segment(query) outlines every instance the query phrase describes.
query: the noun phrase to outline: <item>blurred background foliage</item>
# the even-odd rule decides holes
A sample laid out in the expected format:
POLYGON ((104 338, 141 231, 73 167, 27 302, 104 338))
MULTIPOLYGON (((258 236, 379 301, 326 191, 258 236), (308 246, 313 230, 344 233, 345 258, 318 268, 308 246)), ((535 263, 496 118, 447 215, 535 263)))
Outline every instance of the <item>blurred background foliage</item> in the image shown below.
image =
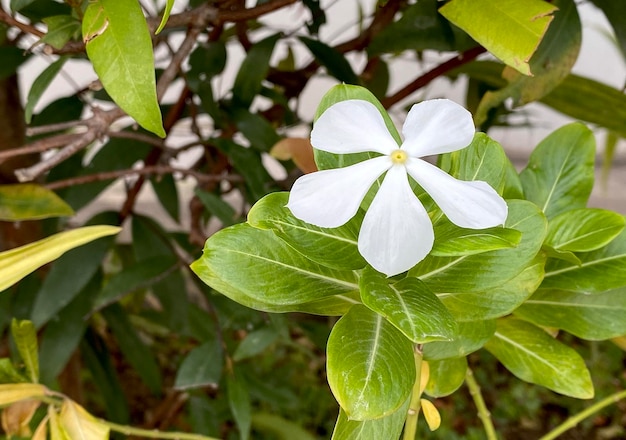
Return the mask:
MULTIPOLYGON (((297 314, 276 315, 249 310, 212 291, 193 276, 187 265, 199 256, 206 237, 221 227, 243 221, 250 205, 269 192, 289 189, 296 176, 313 169, 307 138, 314 108, 325 89, 338 82, 363 85, 397 113, 423 98, 423 89, 436 79, 464 90, 466 102, 482 131, 515 125, 510 117, 534 101, 608 132, 606 154, 610 160, 626 130, 626 98, 623 90, 571 73, 582 39, 579 11, 590 3, 607 16, 616 46, 626 55, 626 7, 622 0, 547 1, 558 9, 527 65, 534 76, 524 75, 493 46, 503 31, 472 19, 488 9, 484 1, 450 12, 452 2, 429 0, 410 1, 226 0, 177 0, 165 28, 155 36, 165 4, 150 0, 140 1, 150 29, 157 68, 156 87, 166 138, 158 137, 122 115, 90 68, 98 56, 87 58, 80 30, 88 0, 14 0, 0 2, 0 184, 31 180, 59 195, 65 210, 45 219, 12 221, 0 223, 0 244, 2 251, 31 243, 77 225, 113 225, 125 228, 121 236, 100 238, 68 252, 49 265, 28 276, 0 295, 0 357, 18 359, 8 336, 11 318, 30 319, 38 331, 42 382, 65 393, 97 415, 114 422, 164 430, 177 429, 225 438, 294 439, 330 438, 338 409, 325 381, 325 343, 335 319, 297 314), (355 17, 350 38, 323 33, 326 23, 343 20, 338 6, 347 4, 355 17), (37 77, 28 90, 19 91, 20 76, 37 77), (486 29, 481 35, 471 33, 476 24, 486 29)), ((469 356, 498 429, 506 439, 536 438, 585 404, 512 379, 485 351, 469 356)), ((588 356, 598 396, 624 387, 626 360, 623 350, 614 344, 581 342, 572 337, 571 344, 588 356)), ((482 438, 482 429, 466 390, 436 401, 444 417, 436 438, 482 438)), ((625 409, 623 401, 577 427, 562 438, 624 438, 625 409)), ((0 382, 15 382, 10 369, 0 361, 0 382)), ((32 194, 17 199, 32 203, 32 194)))

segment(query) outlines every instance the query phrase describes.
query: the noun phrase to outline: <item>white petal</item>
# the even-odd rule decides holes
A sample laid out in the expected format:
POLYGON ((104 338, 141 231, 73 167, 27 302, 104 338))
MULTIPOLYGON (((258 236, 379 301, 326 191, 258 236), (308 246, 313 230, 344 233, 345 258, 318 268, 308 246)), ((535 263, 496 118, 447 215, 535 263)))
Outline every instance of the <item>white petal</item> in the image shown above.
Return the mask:
POLYGON ((296 218, 317 226, 331 228, 343 225, 355 215, 368 190, 376 179, 392 165, 388 156, 382 156, 358 163, 348 167, 319 171, 305 175, 296 180, 291 190, 287 206, 296 218))
POLYGON ((371 103, 361 100, 346 100, 335 104, 328 108, 315 122, 311 134, 311 144, 317 149, 337 154, 344 154, 373 151, 383 154, 388 154, 399 147, 390 134, 378 109, 371 103))
POLYGON ((480 229, 502 225, 506 219, 508 211, 506 203, 488 183, 481 181, 462 181, 454 178, 435 166, 419 159, 410 159, 406 165, 409 173, 433 199, 450 220, 458 226, 467 228, 480 229))
POLYGON ((454 151, 468 146, 473 138, 475 129, 471 113, 461 106, 452 101, 445 99, 435 99, 421 102, 413 106, 408 114, 402 130, 404 139, 402 149, 406 150, 411 157, 420 157, 454 151))
POLYGON ((410 187, 404 166, 394 166, 387 173, 378 191, 363 220, 358 240, 358 247, 360 252, 369 264, 377 270, 389 276, 395 275, 408 270, 424 258, 432 248, 434 240, 434 235, 432 226, 429 216, 410 187))

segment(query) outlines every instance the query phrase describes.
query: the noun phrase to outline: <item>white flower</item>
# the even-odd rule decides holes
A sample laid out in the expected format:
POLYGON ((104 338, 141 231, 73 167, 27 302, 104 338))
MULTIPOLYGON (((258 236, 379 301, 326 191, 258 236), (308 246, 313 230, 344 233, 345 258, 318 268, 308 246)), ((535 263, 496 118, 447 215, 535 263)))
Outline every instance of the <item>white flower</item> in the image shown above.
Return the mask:
POLYGON ((469 146, 475 130, 470 112, 450 100, 440 99, 422 102, 413 106, 408 115, 402 130, 405 142, 399 147, 387 129, 383 117, 373 104, 360 100, 347 100, 332 105, 317 119, 311 134, 311 143, 316 149, 336 154, 375 152, 381 155, 344 168, 324 170, 302 176, 294 183, 287 206, 296 218, 320 227, 332 228, 342 226, 355 215, 369 189, 382 174, 386 174, 363 220, 358 239, 358 249, 369 264, 377 270, 389 276, 407 271, 424 258, 432 249, 434 238, 432 223, 425 209, 410 187, 407 173, 428 193, 451 222, 463 228, 480 229, 504 224, 507 214, 507 203, 484 181, 459 181, 419 157, 450 152, 469 146))

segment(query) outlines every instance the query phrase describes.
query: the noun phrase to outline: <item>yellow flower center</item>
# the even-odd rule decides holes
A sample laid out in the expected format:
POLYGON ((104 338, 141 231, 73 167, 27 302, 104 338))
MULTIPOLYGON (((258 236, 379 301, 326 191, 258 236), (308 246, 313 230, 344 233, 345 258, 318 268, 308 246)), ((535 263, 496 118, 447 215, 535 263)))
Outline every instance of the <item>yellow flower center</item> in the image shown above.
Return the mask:
POLYGON ((408 156, 406 152, 400 149, 396 149, 398 150, 393 151, 390 156, 393 163, 396 164, 404 164, 408 158, 408 156))

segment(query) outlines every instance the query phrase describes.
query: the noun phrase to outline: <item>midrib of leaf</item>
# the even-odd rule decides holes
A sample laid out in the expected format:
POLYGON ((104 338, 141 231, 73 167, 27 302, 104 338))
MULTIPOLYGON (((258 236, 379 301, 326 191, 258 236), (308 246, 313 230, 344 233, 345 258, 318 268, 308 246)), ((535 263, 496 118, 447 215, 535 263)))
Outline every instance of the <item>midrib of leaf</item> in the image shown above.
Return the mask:
POLYGON ((594 260, 582 263, 579 267, 579 265, 572 266, 557 270, 546 273, 544 278, 547 278, 551 276, 556 275, 574 270, 576 270, 587 267, 618 259, 624 258, 626 257, 626 253, 621 254, 596 260, 594 260))
POLYGON ((438 268, 430 272, 424 273, 426 274, 419 275, 419 278, 422 279, 428 278, 453 266, 459 263, 470 255, 466 255, 458 258, 445 265, 438 268))
POLYGON ((479 165, 477 166, 474 174, 470 180, 476 180, 476 178, 483 165, 485 160, 486 154, 482 154, 481 159, 479 165))
POLYGON ((394 293, 398 299, 401 305, 403 313, 409 318, 408 321, 409 321, 413 336, 414 335, 418 334, 417 333, 416 327, 414 321, 410 317, 411 316, 405 301, 403 300, 402 296, 399 292, 393 285, 389 285, 389 286, 394 293))
POLYGON ((626 309, 625 307, 618 307, 607 305, 590 304, 580 303, 564 302, 541 300, 527 300, 524 304, 550 305, 561 307, 581 308, 604 309, 612 310, 615 309, 626 309))
MULTIPOLYGON (((121 59, 121 64, 123 64, 126 75, 130 80, 129 81, 132 85, 133 91, 134 96, 143 96, 138 93, 139 89, 135 80, 135 75, 133 75, 133 69, 129 68, 123 55, 122 45, 120 43, 114 26, 111 26, 110 32, 112 33, 112 39, 114 42, 117 53, 114 57, 121 59)), ((108 23, 111 23, 110 19, 108 23)))
POLYGON ((566 157, 562 162, 561 166, 554 182, 551 188, 547 199, 542 208, 542 211, 545 213, 548 206, 550 202, 558 184, 562 180, 563 171, 566 165, 567 161, 573 152, 573 148, 570 148, 566 157))
POLYGON ((563 247, 576 242, 605 231, 610 230, 615 228, 615 226, 612 227, 602 227, 598 229, 573 238, 558 245, 559 246, 554 248, 556 249, 560 249, 563 247))
POLYGON ((289 265, 281 262, 264 257, 235 250, 231 250, 232 253, 247 256, 250 258, 256 259, 267 262, 287 268, 294 270, 295 272, 299 272, 311 276, 311 277, 320 279, 345 286, 358 291, 358 286, 359 285, 335 278, 328 277, 321 274, 316 273, 305 270, 298 267, 289 265))
POLYGON ((535 353, 529 350, 525 347, 514 341, 510 339, 498 332, 495 332, 494 335, 495 336, 515 347, 526 353, 531 357, 536 359, 549 367, 555 371, 559 371, 552 364, 535 353))
POLYGON ((376 325, 373 339, 374 343, 370 351, 369 359, 367 361, 367 372, 365 378, 365 384, 361 387, 358 399, 359 401, 362 400, 364 392, 371 379, 376 357, 378 350, 378 348, 381 330, 381 324, 383 317, 376 313, 376 325))
POLYGON ((277 220, 272 220, 272 224, 273 223, 283 226, 288 226, 288 227, 303 231, 306 231, 313 234, 328 238, 334 239, 345 242, 350 244, 357 245, 357 241, 356 241, 343 237, 326 233, 322 231, 316 230, 312 230, 302 226, 292 224, 284 221, 277 220))

